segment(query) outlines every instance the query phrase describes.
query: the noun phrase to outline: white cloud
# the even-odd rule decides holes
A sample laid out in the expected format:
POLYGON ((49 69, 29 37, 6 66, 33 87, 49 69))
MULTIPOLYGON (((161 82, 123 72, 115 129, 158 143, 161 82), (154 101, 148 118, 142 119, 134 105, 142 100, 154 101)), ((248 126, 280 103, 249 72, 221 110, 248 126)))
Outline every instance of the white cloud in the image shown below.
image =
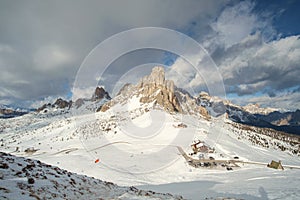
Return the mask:
MULTIPOLYGON (((200 91, 206 89, 206 86, 205 79, 203 79, 201 72, 194 68, 195 67, 181 57, 178 57, 175 62, 171 65, 169 69, 167 69, 166 74, 167 79, 173 80, 176 86, 184 89, 190 93, 194 95, 195 95, 200 91)), ((194 55, 189 58, 196 64, 198 60, 199 62, 199 58, 196 56, 198 55, 194 55)))
MULTIPOLYGON (((216 62, 223 79, 228 93, 236 93, 239 95, 254 94, 258 92, 270 93, 270 91, 277 90, 283 90, 300 85, 300 72, 300 41, 299 36, 291 36, 271 41, 264 41, 261 32, 257 31, 255 34, 247 35, 235 44, 225 49, 222 47, 222 43, 216 43, 213 40, 213 45, 217 45, 212 55, 216 62)), ((203 89, 204 79, 202 79, 179 57, 172 67, 181 74, 188 74, 184 83, 179 77, 178 82, 192 87, 195 89, 201 86, 203 89)), ((206 41, 208 45, 212 41, 206 41)))
MULTIPOLYGON (((218 15, 220 9, 228 0, 222 0, 202 1, 194 0, 188 1, 174 0, 160 1, 162 0, 144 1, 137 0, 123 1, 112 0, 110 1, 95 1, 97 0, 85 1, 75 0, 71 3, 68 1, 32 1, 30 0, 25 2, 1 1, 0 6, 0 28, 1 32, 0 39, 1 43, 0 48, 0 70, 12 75, 12 77, 0 80, 0 87, 12 91, 23 100, 40 98, 46 95, 64 95, 68 90, 67 86, 71 87, 78 69, 85 56, 98 44, 105 39, 112 35, 122 31, 137 27, 152 26, 164 27, 179 30, 191 21, 197 18, 201 20, 206 21, 208 17, 218 15), (18 80, 20 83, 14 84, 12 80, 18 80), (19 84, 23 81, 27 81, 29 84, 19 84)), ((0 94, 2 99, 4 95, 0 94)))
MULTIPOLYGON (((81 88, 77 87, 76 88, 72 88, 72 101, 75 101, 80 98, 91 98, 94 93, 96 87, 81 88)), ((104 86, 99 86, 102 87, 104 88, 104 86)))
POLYGON ((280 92, 282 93, 278 93, 275 97, 271 97, 267 95, 258 96, 254 97, 252 96, 234 97, 233 102, 238 104, 241 105, 246 105, 250 103, 253 104, 258 104, 262 107, 278 108, 283 111, 294 110, 296 110, 300 108, 300 93, 292 93, 280 92))
MULTIPOLYGON (((258 90, 264 87, 267 82, 264 78, 268 76, 268 71, 260 70, 258 66, 252 66, 256 58, 252 58, 255 53, 265 45, 269 44, 264 41, 264 31, 269 32, 267 33, 274 32, 272 25, 272 19, 265 19, 261 20, 261 16, 253 12, 255 4, 250 1, 241 1, 241 2, 225 8, 211 25, 212 29, 208 34, 199 38, 203 45, 212 55, 219 68, 227 88, 233 86, 235 87, 235 92, 246 93, 250 93, 258 90)), ((172 76, 181 87, 190 87, 195 91, 205 88, 207 80, 212 81, 216 77, 205 74, 198 73, 187 63, 182 58, 178 58, 171 68, 172 69, 170 73, 172 76), (176 78, 179 73, 180 76, 176 78)), ((201 60, 200 55, 191 55, 193 60, 201 60)), ((208 69, 204 67, 203 69, 208 69)))
POLYGON ((224 45, 225 49, 230 47, 241 42, 242 40, 258 31, 263 31, 263 37, 268 41, 271 37, 275 35, 275 31, 272 25, 272 16, 267 17, 254 12, 253 13, 254 6, 255 8, 255 3, 251 1, 242 1, 237 4, 231 7, 226 8, 220 15, 215 22, 211 24, 211 26, 215 32, 214 38, 211 38, 208 44, 211 45, 210 43, 217 43, 217 45, 224 45))
POLYGON ((225 56, 219 66, 225 80, 228 84, 235 85, 242 84, 252 86, 250 85, 256 84, 255 90, 251 92, 257 92, 265 87, 269 87, 275 89, 283 89, 299 85, 300 84, 300 80, 295 77, 300 77, 300 65, 299 67, 300 59, 300 41, 299 36, 291 36, 267 43, 263 43, 259 46, 245 46, 242 42, 239 47, 240 51, 236 51, 233 49, 229 49, 227 53, 230 56, 225 56))
MULTIPOLYGON (((13 103, 14 102, 10 99, 0 99, 0 105, 9 105, 13 103)), ((0 92, 1 97, 2 95, 0 90, 0 92)))
POLYGON ((225 9, 215 23, 212 24, 212 28, 218 33, 220 41, 224 44, 226 48, 231 46, 239 42, 251 33, 258 26, 257 21, 258 21, 256 15, 252 14, 252 9, 253 11, 254 4, 248 1, 244 1, 232 7, 225 9))
MULTIPOLYGON (((298 36, 293 36, 270 41, 276 33, 272 25, 273 16, 264 13, 255 13, 254 8, 255 4, 249 0, 237 2, 228 0, 194 1, 169 0, 165 1, 156 0, 152 1, 108 1, 102 2, 93 0, 88 2, 82 1, 56 1, 43 2, 39 1, 14 2, 10 1, 0 3, 0 27, 1 31, 0 40, 0 98, 36 99, 50 95, 64 95, 72 85, 77 71, 82 61, 92 48, 111 35, 134 27, 151 26, 160 26, 177 30, 185 30, 189 33, 187 26, 194 24, 198 39, 212 56, 219 67, 228 91, 239 95, 252 94, 261 91, 268 93, 268 89, 272 90, 282 90, 299 85, 300 44, 298 36)), ((176 84, 189 90, 193 93, 205 88, 205 79, 215 79, 210 76, 201 77, 191 65, 181 58, 178 58, 167 74, 169 79, 174 79, 176 84)), ((113 71, 119 77, 125 71, 119 67, 113 71)), ((91 88, 89 92, 83 91, 76 91, 81 95, 89 95, 95 88, 91 88)), ((188 55, 197 63, 201 58, 197 55, 188 55)))

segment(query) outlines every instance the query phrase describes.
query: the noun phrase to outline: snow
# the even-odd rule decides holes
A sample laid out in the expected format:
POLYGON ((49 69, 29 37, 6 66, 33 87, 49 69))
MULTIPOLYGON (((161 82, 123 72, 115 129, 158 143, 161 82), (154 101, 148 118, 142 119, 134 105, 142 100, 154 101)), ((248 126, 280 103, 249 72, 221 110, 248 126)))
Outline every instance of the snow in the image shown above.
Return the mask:
MULTIPOLYGON (((68 113, 58 110, 43 114, 31 114, 11 119, 0 119, 0 150, 18 156, 22 156, 39 160, 45 163, 58 166, 69 171, 126 186, 134 185, 141 189, 154 190, 159 192, 177 194, 189 199, 198 199, 224 197, 229 197, 249 199, 300 199, 300 191, 298 187, 300 181, 300 170, 287 168, 283 171, 267 168, 263 163, 268 163, 272 160, 281 160, 284 165, 291 165, 300 166, 299 156, 272 147, 266 148, 252 144, 246 137, 238 139, 240 135, 252 135, 257 133, 241 130, 235 132, 233 126, 221 116, 208 121, 198 116, 174 114, 169 114, 161 110, 152 110, 153 104, 139 104, 139 97, 135 96, 124 104, 118 104, 106 112, 77 114, 68 113), (237 155, 241 161, 257 162, 257 164, 238 163, 240 165, 232 171, 218 168, 195 168, 188 165, 186 161, 179 153, 177 146, 181 147, 188 153, 192 152, 190 145, 193 141, 198 139, 215 149, 215 152, 205 156, 212 156, 217 159, 232 159, 237 155), (24 150, 31 147, 38 150, 32 155, 25 153, 24 150), (179 123, 187 124, 187 128, 176 128, 179 123), (100 162, 94 163, 97 158, 100 162)), ((132 199, 139 198, 128 193, 124 193, 117 197, 121 199, 132 199)), ((8 184, 12 188, 16 187, 15 183, 1 182, 1 186, 8 184)), ((270 141, 272 139, 266 136, 260 136, 270 141)))
POLYGON ((298 176, 300 172, 294 171, 286 171, 279 173, 283 175, 278 175, 271 169, 260 168, 262 169, 252 169, 233 171, 229 173, 215 174, 208 173, 206 176, 198 177, 199 181, 191 181, 161 184, 157 185, 148 185, 138 186, 139 189, 149 189, 162 192, 170 192, 174 194, 179 194, 179 193, 188 199, 203 199, 206 197, 232 197, 244 199, 299 199, 299 189, 297 185, 299 178, 292 176, 298 176))
POLYGON ((0 182, 0 198, 3 199, 77 199, 120 199, 124 200, 131 199, 143 200, 158 199, 183 199, 179 196, 174 196, 167 194, 162 194, 149 191, 138 190, 136 187, 121 187, 109 182, 106 182, 89 177, 72 173, 54 166, 44 164, 38 161, 14 156, 7 154, 1 153, 0 162, 0 173, 1 177, 0 182))
POLYGON ((280 110, 276 108, 272 108, 266 107, 268 108, 262 108, 258 106, 260 105, 256 104, 249 104, 245 106, 242 107, 246 110, 246 111, 252 114, 261 114, 266 115, 276 111, 278 111, 280 110))

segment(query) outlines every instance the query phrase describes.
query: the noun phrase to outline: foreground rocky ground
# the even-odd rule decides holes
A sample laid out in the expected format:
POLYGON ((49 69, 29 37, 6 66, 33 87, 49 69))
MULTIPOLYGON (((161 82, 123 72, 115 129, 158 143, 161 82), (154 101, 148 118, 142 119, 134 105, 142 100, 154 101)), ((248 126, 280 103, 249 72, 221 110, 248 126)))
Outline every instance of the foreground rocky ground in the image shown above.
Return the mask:
POLYGON ((134 187, 120 187, 110 182, 106 182, 82 175, 80 175, 66 171, 54 166, 48 165, 36 160, 28 159, 22 157, 18 157, 8 154, 0 152, 0 199, 125 199, 184 199, 180 196, 175 196, 168 194, 157 193, 150 191, 146 191, 140 190, 134 187))

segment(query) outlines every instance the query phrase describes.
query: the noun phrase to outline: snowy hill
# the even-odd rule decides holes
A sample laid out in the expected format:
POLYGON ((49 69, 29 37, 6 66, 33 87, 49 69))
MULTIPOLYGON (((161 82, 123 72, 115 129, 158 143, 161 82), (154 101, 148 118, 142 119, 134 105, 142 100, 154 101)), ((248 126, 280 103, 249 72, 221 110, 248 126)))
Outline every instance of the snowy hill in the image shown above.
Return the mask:
POLYGON ((3 199, 80 199, 121 199, 125 200, 140 199, 151 200, 164 199, 184 199, 179 196, 173 196, 169 194, 164 194, 140 190, 134 187, 120 187, 110 182, 105 182, 88 176, 75 174, 51 165, 45 164, 40 161, 13 156, 12 155, 0 152, 0 198, 3 199))
MULTIPOLYGON (((257 133, 259 128, 250 130, 246 128, 236 127, 223 117, 207 121, 199 117, 164 114, 164 111, 152 111, 142 114, 131 105, 119 106, 119 112, 115 111, 111 116, 101 112, 94 114, 64 118, 59 115, 45 119, 29 115, 0 121, 3 128, 1 135, 1 151, 9 152, 16 155, 40 160, 48 164, 55 165, 72 172, 89 176, 127 186, 135 185, 139 188, 180 195, 190 199, 198 199, 224 197, 230 197, 246 199, 264 199, 261 190, 265 191, 270 198, 283 198, 290 194, 291 199, 298 199, 300 192, 298 187, 300 170, 287 168, 283 171, 279 171, 265 167, 272 160, 281 160, 284 165, 300 165, 299 157, 291 153, 292 148, 298 149, 297 143, 294 147, 288 142, 284 142, 279 138, 275 140, 270 136, 257 133), (213 157, 218 160, 231 160, 238 156, 241 161, 256 162, 259 164, 240 164, 231 171, 227 171, 225 167, 208 167, 194 168, 181 156, 176 147, 180 145, 188 153, 193 152, 189 145, 193 143, 193 140, 200 140, 215 151, 211 153, 204 153, 204 157, 213 157), (156 135, 152 137, 146 137, 151 131, 138 135, 147 139, 136 137, 142 127, 148 127, 152 115, 152 131, 164 119, 164 128, 156 135), (132 107, 131 111, 125 115, 121 109, 132 107), (288 148, 284 151, 277 147, 278 142, 288 148), (134 120, 117 118, 131 115, 134 120), (250 141, 254 136, 263 143, 250 141), (185 124, 187 128, 176 128, 181 123, 185 124), (270 141, 269 147, 263 146, 264 141, 270 141), (127 135, 130 129, 132 135, 127 135)), ((197 158, 200 154, 193 156, 197 158)))

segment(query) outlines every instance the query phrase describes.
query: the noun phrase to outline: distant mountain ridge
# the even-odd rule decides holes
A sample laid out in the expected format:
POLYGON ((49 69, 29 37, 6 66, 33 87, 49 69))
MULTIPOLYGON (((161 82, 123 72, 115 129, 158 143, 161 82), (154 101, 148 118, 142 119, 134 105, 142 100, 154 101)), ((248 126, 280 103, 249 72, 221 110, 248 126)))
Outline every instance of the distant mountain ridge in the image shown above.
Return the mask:
POLYGON ((256 103, 257 104, 249 104, 245 106, 242 107, 248 112, 254 114, 268 115, 269 114, 276 111, 280 111, 279 110, 278 108, 272 108, 268 107, 266 108, 260 107, 260 105, 256 103))
POLYGON ((258 108, 257 112, 252 108, 251 113, 249 110, 249 106, 244 107, 233 104, 230 101, 221 99, 217 97, 213 97, 209 96, 209 94, 205 92, 201 92, 196 100, 207 109, 212 116, 216 117, 225 113, 227 117, 234 122, 257 127, 264 128, 271 128, 275 130, 284 132, 294 134, 300 135, 300 118, 299 116, 300 112, 299 110, 292 112, 281 113, 280 111, 269 112, 276 109, 267 108, 264 112, 264 109, 256 106, 258 108), (290 123, 283 124, 282 121, 289 121, 290 123), (265 114, 254 114, 256 113, 267 113, 265 114))
POLYGON ((289 125, 296 126, 300 126, 300 111, 299 109, 293 112, 284 112, 282 113, 278 111, 276 111, 269 113, 266 115, 258 114, 254 114, 258 117, 275 125, 280 126, 289 125))
POLYGON ((217 117, 224 114, 231 120, 234 122, 262 128, 271 128, 278 131, 295 134, 300 134, 300 123, 299 111, 285 113, 281 113, 272 108, 261 108, 257 105, 238 106, 226 100, 216 97, 211 97, 207 92, 202 92, 196 97, 191 96, 188 92, 176 86, 172 80, 165 80, 165 73, 163 67, 158 66, 153 68, 151 74, 142 78, 136 85, 129 84, 125 84, 116 97, 104 104, 99 110, 104 112, 117 104, 124 104, 131 98, 135 96, 140 98, 140 103, 154 103, 154 108, 160 108, 170 113, 177 112, 184 114, 199 114, 206 119, 210 119, 212 117, 217 117), (289 123, 282 124, 288 119, 289 123))
MULTIPOLYGON (((278 131, 300 135, 300 131, 299 118, 294 120, 299 124, 283 124, 285 125, 273 123, 272 118, 273 117, 269 117, 273 115, 272 113, 266 115, 258 114, 252 114, 246 111, 241 107, 229 105, 227 107, 226 113, 227 112, 229 117, 232 121, 240 123, 258 127, 265 128, 271 128, 278 131)), ((277 114, 276 119, 277 119, 279 120, 285 118, 283 117, 287 115, 286 113, 281 113, 275 110, 276 116, 277 114)), ((293 112, 289 112, 297 114, 297 111, 293 112)))
POLYGON ((77 109, 84 107, 85 104, 87 109, 91 111, 97 111, 101 106, 104 102, 111 100, 111 99, 110 95, 106 92, 104 88, 100 87, 96 87, 96 88, 93 94, 90 98, 80 98, 78 99, 74 102, 70 100, 70 101, 65 100, 61 98, 58 98, 53 104, 49 103, 45 104, 37 109, 37 112, 47 112, 49 108, 50 109, 54 108, 59 109, 66 109, 68 110, 72 108, 77 109), (100 105, 97 104, 101 103, 100 104, 100 105))
POLYGON ((104 112, 112 107, 117 104, 122 104, 126 103, 130 99, 134 97, 139 98, 139 102, 143 104, 149 104, 153 103, 153 107, 165 110, 167 112, 171 113, 194 114, 199 114, 208 120, 210 117, 207 110, 201 105, 197 104, 196 99, 189 94, 176 86, 172 80, 166 80, 165 75, 164 68, 159 66, 155 66, 152 70, 151 74, 142 78, 136 85, 130 84, 125 84, 116 97, 115 97, 110 101, 104 104, 100 110, 100 111, 104 112))
MULTIPOLYGON (((111 98, 108 92, 103 87, 97 87, 91 97, 87 98, 81 98, 74 101, 69 101, 59 98, 52 104, 51 103, 45 104, 37 109, 37 112, 42 112, 46 113, 52 109, 58 109, 68 113, 70 109, 80 113, 85 111, 94 112, 105 112, 117 104, 124 104, 134 97, 138 97, 141 104, 153 104, 153 108, 158 109, 162 109, 170 113, 194 114, 199 115, 208 120, 212 117, 217 117, 224 114, 231 120, 238 123, 264 128, 271 128, 278 131, 300 135, 300 109, 293 112, 280 112, 276 109, 270 108, 262 108, 257 105, 238 106, 227 100, 211 96, 205 92, 201 92, 198 96, 194 97, 183 89, 176 86, 172 80, 166 80, 164 68, 159 66, 155 66, 149 75, 144 77, 135 85, 128 83, 123 86, 115 97, 111 98)), ((9 109, 4 109, 0 108, 0 115, 4 118, 19 116, 28 112, 16 111, 9 109)))
POLYGON ((5 106, 6 105, 1 105, 0 108, 0 118, 11 118, 19 116, 21 116, 28 113, 30 111, 23 109, 18 109, 17 107, 17 109, 5 106))

